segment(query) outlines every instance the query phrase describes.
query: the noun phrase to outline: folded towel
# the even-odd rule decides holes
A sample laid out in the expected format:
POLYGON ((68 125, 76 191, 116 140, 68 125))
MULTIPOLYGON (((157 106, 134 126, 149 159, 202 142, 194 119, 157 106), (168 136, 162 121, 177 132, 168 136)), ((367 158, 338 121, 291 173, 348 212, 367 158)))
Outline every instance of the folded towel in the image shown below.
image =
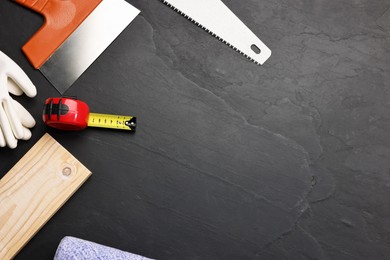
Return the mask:
POLYGON ((92 242, 73 237, 65 236, 61 241, 58 247, 55 255, 53 260, 91 260, 89 259, 110 260, 114 259, 117 260, 151 260, 145 257, 127 252, 117 249, 102 245, 92 242))

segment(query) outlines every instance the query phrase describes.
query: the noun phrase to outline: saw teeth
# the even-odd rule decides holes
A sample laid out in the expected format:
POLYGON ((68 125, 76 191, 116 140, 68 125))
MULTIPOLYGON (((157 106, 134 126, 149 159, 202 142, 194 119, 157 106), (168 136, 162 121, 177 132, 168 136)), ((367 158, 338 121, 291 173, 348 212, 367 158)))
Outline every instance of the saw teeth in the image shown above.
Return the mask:
MULTIPOLYGON (((260 66, 261 64, 253 59, 249 56, 243 52, 241 51, 236 47, 226 41, 204 26, 196 21, 180 10, 173 6, 168 2, 165 0, 159 0, 163 3, 193 23, 204 30, 211 35, 230 47, 231 48, 245 57, 249 60, 260 66)), ((197 0, 193 0, 195 1, 197 0)))

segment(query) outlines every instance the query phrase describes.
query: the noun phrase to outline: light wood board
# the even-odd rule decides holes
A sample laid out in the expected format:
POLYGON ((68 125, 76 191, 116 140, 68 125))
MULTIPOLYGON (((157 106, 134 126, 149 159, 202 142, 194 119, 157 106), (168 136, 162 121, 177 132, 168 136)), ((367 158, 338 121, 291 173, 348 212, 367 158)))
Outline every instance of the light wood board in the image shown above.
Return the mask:
POLYGON ((45 134, 22 158, 0 181, 0 259, 4 260, 13 258, 20 250, 77 190, 92 173, 49 135, 45 134))

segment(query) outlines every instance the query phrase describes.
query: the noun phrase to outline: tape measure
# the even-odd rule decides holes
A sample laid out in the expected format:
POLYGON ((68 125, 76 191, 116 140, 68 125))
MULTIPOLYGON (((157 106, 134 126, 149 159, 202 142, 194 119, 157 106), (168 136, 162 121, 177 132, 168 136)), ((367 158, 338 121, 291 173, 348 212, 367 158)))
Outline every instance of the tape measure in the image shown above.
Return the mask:
POLYGON ((88 126, 91 127, 95 127, 115 129, 125 130, 135 132, 136 128, 136 117, 130 116, 117 115, 107 114, 91 113, 88 106, 85 102, 72 98, 62 97, 60 98, 48 98, 45 102, 43 113, 43 120, 45 124, 51 127, 63 130, 80 130, 84 129, 88 126))

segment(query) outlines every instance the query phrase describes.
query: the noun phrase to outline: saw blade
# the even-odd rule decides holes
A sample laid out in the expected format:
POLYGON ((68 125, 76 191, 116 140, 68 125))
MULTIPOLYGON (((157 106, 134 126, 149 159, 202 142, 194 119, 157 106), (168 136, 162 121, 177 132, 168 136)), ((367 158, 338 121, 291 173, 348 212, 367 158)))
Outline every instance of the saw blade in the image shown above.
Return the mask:
POLYGON ((245 25, 221 0, 159 0, 176 11, 223 42, 249 59, 257 64, 262 64, 271 56, 271 50, 245 25))

